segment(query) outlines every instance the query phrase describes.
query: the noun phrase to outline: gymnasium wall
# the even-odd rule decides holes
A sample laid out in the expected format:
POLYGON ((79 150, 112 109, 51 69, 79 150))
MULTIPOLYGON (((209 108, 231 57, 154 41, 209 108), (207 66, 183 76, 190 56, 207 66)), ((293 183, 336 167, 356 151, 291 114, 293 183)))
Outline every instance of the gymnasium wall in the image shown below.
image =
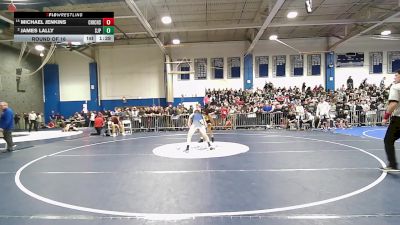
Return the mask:
MULTIPOLYGON (((266 82, 271 81, 275 86, 286 87, 301 86, 304 81, 309 86, 321 85, 325 86, 325 75, 326 65, 324 52, 327 50, 328 42, 328 38, 315 38, 311 39, 299 39, 281 40, 285 43, 293 47, 302 52, 309 52, 309 54, 321 54, 321 75, 310 75, 308 72, 308 57, 304 56, 304 61, 303 76, 294 76, 291 73, 291 67, 290 56, 298 54, 295 50, 275 41, 265 40, 259 41, 253 52, 253 88, 262 88, 266 82), (273 66, 272 57, 276 55, 286 55, 286 74, 283 78, 272 75, 273 66), (260 78, 256 77, 256 64, 255 60, 256 56, 269 56, 268 74, 268 78, 260 78)), ((177 75, 174 76, 174 97, 177 98, 182 96, 191 97, 202 96, 205 88, 243 88, 243 55, 241 58, 242 65, 241 72, 241 79, 227 79, 227 57, 241 56, 247 49, 248 44, 244 42, 227 42, 225 43, 203 43, 185 44, 181 47, 176 47, 171 49, 171 55, 174 60, 185 58, 189 59, 193 62, 195 58, 207 57, 208 61, 208 76, 207 80, 195 80, 193 73, 189 80, 179 80, 177 75), (224 57, 224 80, 217 80, 211 79, 210 57, 224 57)), ((386 84, 389 85, 393 79, 394 75, 387 73, 387 51, 400 50, 397 41, 380 40, 372 39, 369 37, 360 37, 340 45, 335 51, 335 53, 359 52, 364 52, 364 67, 335 67, 335 88, 339 88, 343 84, 345 84, 349 75, 353 76, 354 84, 358 86, 363 79, 367 78, 369 83, 379 84, 383 76, 387 78, 386 84), (369 74, 369 52, 373 51, 383 51, 383 73, 379 74, 369 74)), ((338 40, 331 40, 332 44, 338 40)))
MULTIPOLYGON (((189 97, 204 96, 204 90, 207 88, 243 88, 244 60, 243 54, 247 49, 249 43, 243 42, 228 42, 224 43, 211 43, 185 44, 181 47, 176 47, 171 49, 171 53, 173 60, 185 58, 190 59, 193 63, 195 58, 200 58, 204 57, 208 59, 207 80, 195 80, 193 74, 191 74, 190 80, 179 80, 178 75, 174 75, 174 97, 177 98, 182 96, 189 97), (210 57, 224 57, 224 80, 219 80, 211 79, 210 57), (241 57, 241 79, 231 79, 227 78, 227 69, 228 71, 227 57, 241 57)), ((309 85, 315 85, 324 84, 324 79, 325 55, 321 53, 322 60, 321 64, 321 75, 317 76, 309 76, 307 75, 296 77, 290 74, 290 65, 289 61, 290 55, 296 55, 295 51, 274 41, 261 40, 254 49, 253 56, 253 74, 255 74, 255 56, 269 56, 268 78, 258 78, 253 75, 253 88, 262 88, 266 82, 272 81, 277 86, 301 86, 304 81, 309 85), (286 77, 276 77, 272 75, 272 55, 286 55, 286 77)), ((322 38, 311 41, 304 39, 285 41, 288 44, 293 45, 301 51, 320 51, 324 50, 327 42, 325 38, 322 38)), ((304 74, 307 74, 307 56, 304 59, 304 74)), ((195 65, 192 63, 192 69, 195 65)))
POLYGON ((379 84, 383 77, 386 77, 386 83, 387 87, 391 82, 392 84, 394 78, 394 74, 388 73, 388 68, 387 51, 400 51, 399 41, 381 40, 373 39, 369 37, 360 37, 349 41, 338 47, 335 52, 337 53, 356 52, 364 52, 364 66, 362 67, 341 68, 335 67, 335 87, 338 88, 345 84, 347 79, 349 75, 351 75, 355 85, 358 87, 362 80, 366 78, 368 83, 372 83, 379 84), (383 54, 383 74, 370 74, 369 69, 370 61, 369 52, 377 52, 382 50, 383 54))
POLYGON ((59 66, 60 95, 60 102, 69 101, 83 101, 90 100, 90 93, 89 70, 89 64, 91 61, 90 59, 83 57, 73 52, 69 51, 62 50, 58 50, 53 54, 54 59, 53 63, 58 64, 59 66))
POLYGON ((120 100, 124 96, 128 99, 138 99, 161 98, 165 98, 164 56, 158 47, 154 45, 145 45, 141 46, 103 46, 99 47, 98 54, 100 89, 101 100, 120 100))
MULTIPOLYGON (((111 109, 117 106, 130 105, 166 105, 165 93, 164 56, 156 45, 141 45, 139 46, 102 46, 96 47, 96 55, 99 83, 98 91, 101 100, 99 106, 92 109, 111 109), (127 99, 126 103, 121 102, 123 96, 127 99)), ((193 62, 195 58, 207 58, 207 80, 195 80, 192 73, 189 80, 178 80, 178 75, 174 75, 173 82, 174 103, 177 104, 183 101, 201 101, 206 88, 243 88, 244 64, 244 54, 249 44, 248 42, 217 42, 215 43, 189 43, 169 48, 172 60, 187 59, 192 61, 192 70, 194 70, 193 62), (224 57, 224 79, 219 80, 211 79, 211 64, 210 59, 216 57, 224 57), (241 78, 227 79, 228 70, 227 57, 241 57, 241 78)), ((304 56, 303 76, 292 76, 291 71, 290 56, 298 53, 296 51, 275 41, 263 40, 258 43, 254 49, 253 55, 253 88, 262 88, 267 81, 271 81, 277 86, 301 86, 304 81, 308 86, 325 85, 325 51, 328 45, 328 38, 315 38, 313 39, 302 39, 282 40, 287 44, 303 52, 317 53, 321 55, 321 74, 314 76, 308 74, 308 58, 304 56), (277 77, 272 74, 272 58, 276 55, 286 55, 286 77, 277 77), (268 78, 259 78, 255 76, 256 56, 269 56, 268 78)), ((335 68, 335 87, 337 88, 346 83, 348 76, 352 76, 356 87, 364 78, 368 78, 368 82, 379 83, 383 76, 387 77, 387 85, 392 82, 394 74, 387 74, 387 51, 400 50, 395 41, 376 40, 366 37, 361 37, 339 46, 335 52, 339 53, 356 52, 360 51, 364 52, 364 67, 335 68), (370 51, 383 51, 383 74, 369 74, 369 55, 370 51)), ((94 74, 89 75, 89 60, 73 53, 56 51, 53 63, 59 64, 61 110, 69 114, 73 111, 80 111, 85 100, 93 100, 97 95, 90 88, 89 80, 94 74)), ((97 99, 91 102, 97 103, 97 99)), ((333 42, 337 40, 329 40, 333 42)))
POLYGON ((173 61, 177 61, 179 59, 188 59, 192 61, 191 66, 191 70, 195 70, 193 63, 195 58, 207 58, 207 80, 194 80, 194 74, 190 74, 190 80, 179 80, 178 75, 173 75, 174 96, 175 98, 188 97, 203 97, 205 93, 205 88, 232 88, 236 89, 243 88, 243 76, 244 66, 243 59, 244 61, 243 53, 246 48, 246 42, 230 42, 222 43, 219 42, 215 43, 184 44, 182 47, 171 48, 171 56, 173 61), (241 57, 241 78, 227 79, 227 57, 241 57), (211 65, 210 58, 223 57, 224 59, 224 79, 219 80, 211 79, 211 65))
MULTIPOLYGON (((265 40, 261 40, 254 49, 253 58, 253 65, 255 65, 255 56, 269 56, 269 67, 268 78, 254 78, 254 88, 262 88, 266 82, 270 82, 274 83, 274 86, 281 87, 292 87, 294 86, 301 87, 304 81, 309 86, 321 85, 325 86, 325 54, 320 51, 326 51, 326 38, 316 38, 312 40, 308 39, 301 39, 283 40, 283 42, 293 47, 302 52, 314 52, 321 55, 321 75, 312 76, 308 74, 308 58, 304 56, 304 63, 303 76, 294 76, 291 73, 290 56, 298 54, 296 51, 275 41, 265 40), (286 55, 286 76, 282 77, 273 76, 272 69, 273 66, 272 57, 276 55, 286 55)), ((255 66, 253 68, 253 73, 255 76, 255 66)))
MULTIPOLYGON (((33 110, 37 112, 43 112, 43 94, 42 75, 40 71, 30 76, 22 76, 20 83, 20 89, 26 92, 17 92, 16 72, 17 62, 19 56, 20 50, 4 45, 0 45, 0 100, 9 102, 10 107, 17 113, 29 112, 33 110)), ((25 71, 34 71, 41 65, 41 57, 32 54, 30 54, 22 60, 22 66, 25 71)))
POLYGON ((49 63, 56 66, 57 68, 50 69, 46 77, 58 77, 58 81, 49 81, 51 85, 58 86, 53 90, 49 90, 50 100, 54 94, 59 95, 59 99, 53 99, 60 103, 48 107, 46 111, 50 112, 55 111, 67 116, 71 115, 82 110, 83 104, 88 103, 88 110, 114 109, 115 107, 137 105, 165 105, 164 70, 164 57, 158 47, 153 45, 146 45, 144 46, 101 46, 96 49, 96 58, 98 63, 90 65, 93 60, 68 50, 61 49, 57 49, 49 63), (122 102, 122 97, 127 99, 126 103, 122 102), (98 101, 98 95, 100 95, 101 102, 98 101))

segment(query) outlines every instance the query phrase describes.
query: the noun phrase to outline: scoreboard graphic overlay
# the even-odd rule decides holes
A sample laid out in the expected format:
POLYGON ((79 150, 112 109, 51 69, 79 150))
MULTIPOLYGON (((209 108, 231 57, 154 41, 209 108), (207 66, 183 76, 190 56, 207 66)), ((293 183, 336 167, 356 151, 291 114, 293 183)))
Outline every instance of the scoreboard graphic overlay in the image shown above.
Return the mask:
POLYGON ((99 42, 114 42, 114 12, 15 12, 14 17, 14 42, 54 42, 58 43, 69 42, 92 43, 99 42))

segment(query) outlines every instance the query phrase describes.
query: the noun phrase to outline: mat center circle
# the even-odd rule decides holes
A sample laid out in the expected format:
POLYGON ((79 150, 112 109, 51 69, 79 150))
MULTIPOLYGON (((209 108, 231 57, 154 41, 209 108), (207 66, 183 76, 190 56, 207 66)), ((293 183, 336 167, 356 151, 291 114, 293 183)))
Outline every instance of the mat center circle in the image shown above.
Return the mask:
POLYGON ((189 151, 185 152, 187 145, 186 141, 180 143, 175 143, 167 144, 157 147, 153 149, 153 153, 158 156, 170 158, 195 159, 224 157, 231 156, 243 153, 249 151, 249 147, 245 145, 231 142, 215 142, 211 145, 215 148, 211 150, 207 143, 199 143, 191 142, 190 145, 189 151))

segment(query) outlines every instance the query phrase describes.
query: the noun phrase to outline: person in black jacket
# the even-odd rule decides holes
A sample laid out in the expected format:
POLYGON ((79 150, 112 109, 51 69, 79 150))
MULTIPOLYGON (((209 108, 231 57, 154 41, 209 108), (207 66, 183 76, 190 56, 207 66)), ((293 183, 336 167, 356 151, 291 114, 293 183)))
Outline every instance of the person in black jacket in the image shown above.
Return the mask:
POLYGON ((349 89, 353 89, 354 85, 353 87, 353 80, 351 76, 349 76, 349 78, 347 80, 347 88, 349 89))
POLYGON ((14 125, 17 126, 18 129, 20 129, 19 120, 20 122, 20 115, 17 113, 15 113, 14 120, 14 125))

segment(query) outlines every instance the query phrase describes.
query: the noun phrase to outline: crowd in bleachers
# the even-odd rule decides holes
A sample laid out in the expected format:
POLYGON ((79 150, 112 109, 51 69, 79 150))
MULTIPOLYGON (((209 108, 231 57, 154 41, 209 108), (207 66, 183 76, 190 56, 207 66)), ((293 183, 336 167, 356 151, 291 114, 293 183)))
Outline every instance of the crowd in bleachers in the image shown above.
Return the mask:
POLYGON ((207 90, 205 100, 206 104, 214 108, 222 114, 243 113, 256 113, 254 114, 267 113, 282 112, 284 118, 287 118, 287 128, 290 123, 297 124, 297 128, 301 128, 301 123, 305 121, 309 122, 311 127, 348 127, 349 121, 357 116, 360 124, 368 125, 368 121, 376 121, 378 116, 377 113, 385 108, 385 103, 388 96, 388 90, 382 82, 380 86, 368 84, 366 78, 358 88, 353 88, 352 82, 348 87, 343 86, 335 91, 325 91, 322 85, 308 88, 304 82, 302 87, 274 88, 273 83, 266 83, 263 89, 257 89, 253 91, 235 90, 230 89, 216 90, 207 90), (335 122, 335 126, 331 124, 325 125, 319 121, 321 120, 326 121, 335 122))
MULTIPOLYGON (((212 113, 218 122, 217 126, 232 128, 233 123, 244 120, 245 125, 278 125, 282 127, 298 129, 304 128, 304 124, 308 124, 307 128, 329 128, 334 127, 345 128, 350 126, 350 122, 357 118, 357 125, 368 125, 372 121, 379 122, 379 112, 385 108, 385 103, 388 97, 388 88, 383 85, 368 84, 366 79, 355 89, 351 81, 335 91, 325 91, 322 85, 308 88, 304 82, 302 87, 276 88, 271 82, 266 83, 264 87, 253 90, 215 89, 208 89, 204 98, 204 108, 206 113, 212 113), (263 117, 267 114, 280 116, 263 117)), ((177 118, 193 113, 193 106, 185 107, 182 103, 177 106, 171 106, 163 107, 159 106, 143 107, 124 107, 98 112, 77 113, 73 116, 67 119, 59 115, 53 115, 52 118, 55 125, 73 130, 81 126, 88 126, 95 127, 95 121, 97 117, 102 117, 103 124, 108 128, 110 135, 114 135, 118 132, 124 134, 123 121, 130 121, 132 125, 145 129, 149 129, 157 122, 158 127, 175 127, 186 126, 185 120, 178 126, 177 118), (157 120, 152 120, 148 118, 157 118, 157 120)), ((101 122, 97 121, 98 127, 101 122)))

